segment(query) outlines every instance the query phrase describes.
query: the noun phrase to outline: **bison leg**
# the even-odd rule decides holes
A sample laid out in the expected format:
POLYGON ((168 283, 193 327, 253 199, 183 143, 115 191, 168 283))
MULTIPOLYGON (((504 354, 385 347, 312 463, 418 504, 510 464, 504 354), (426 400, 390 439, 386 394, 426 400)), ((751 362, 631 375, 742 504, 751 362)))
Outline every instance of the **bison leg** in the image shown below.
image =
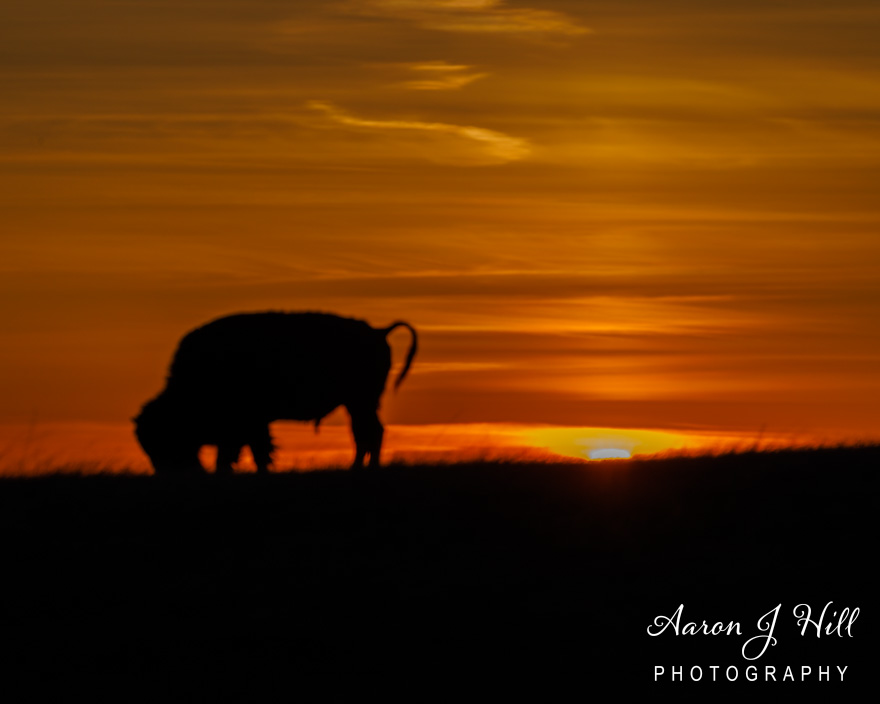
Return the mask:
POLYGON ((227 443, 218 444, 215 474, 219 476, 233 474, 233 469, 232 464, 238 461, 243 445, 237 442, 227 443))
POLYGON ((365 457, 368 453, 370 457, 369 465, 373 467, 379 466, 379 461, 384 429, 375 409, 349 409, 356 448, 356 455, 352 468, 360 468, 364 466, 365 457))
POLYGON ((373 428, 372 433, 373 439, 369 449, 370 457, 370 467, 378 467, 380 463, 380 456, 384 433, 384 428, 375 411, 372 418, 373 428))
POLYGON ((269 465, 272 463, 272 455, 275 450, 269 427, 267 425, 253 432, 250 437, 248 444, 251 450, 257 470, 257 474, 267 474, 269 465))

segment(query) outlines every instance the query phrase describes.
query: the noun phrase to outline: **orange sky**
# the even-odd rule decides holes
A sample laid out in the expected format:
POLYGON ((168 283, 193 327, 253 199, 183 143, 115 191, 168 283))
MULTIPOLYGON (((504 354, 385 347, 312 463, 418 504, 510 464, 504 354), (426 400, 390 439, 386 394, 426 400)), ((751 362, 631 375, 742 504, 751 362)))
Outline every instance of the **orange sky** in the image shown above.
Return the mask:
MULTIPOLYGON (((388 395, 383 416, 393 426, 457 424, 462 446, 472 446, 468 429, 497 427, 487 443, 509 446, 509 425, 654 430, 709 436, 877 439, 880 425, 880 197, 880 9, 875 2, 699 1, 328 0, 0 1, 0 455, 22 445, 22 427, 46 430, 46 452, 61 457, 74 445, 51 434, 61 425, 128 429, 128 420, 160 387, 175 344, 187 330, 224 313, 267 309, 319 309, 364 318, 378 326, 405 317, 421 331, 421 352, 400 394, 388 395)), ((526 432, 517 442, 546 447, 526 432)), ((399 358, 407 340, 393 337, 399 358)))

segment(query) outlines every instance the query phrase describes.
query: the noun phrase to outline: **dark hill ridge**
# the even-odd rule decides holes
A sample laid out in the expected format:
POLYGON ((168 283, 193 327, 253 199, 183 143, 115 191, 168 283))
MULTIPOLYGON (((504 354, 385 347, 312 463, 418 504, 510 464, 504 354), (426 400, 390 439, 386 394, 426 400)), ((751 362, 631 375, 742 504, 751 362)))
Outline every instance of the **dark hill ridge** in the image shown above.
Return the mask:
POLYGON ((687 620, 738 621, 754 636, 756 619, 781 602, 785 630, 769 661, 777 665, 850 663, 847 686, 870 681, 868 660, 876 630, 877 584, 873 576, 877 535, 878 446, 572 465, 489 464, 395 467, 357 473, 338 471, 176 480, 136 476, 54 477, 0 481, 0 520, 6 576, 2 582, 3 634, 16 647, 10 668, 38 663, 46 672, 107 670, 126 680, 185 665, 212 682, 213 672, 268 671, 291 678, 316 667, 378 671, 416 668, 452 680, 466 668, 584 676, 652 689, 652 667, 655 663, 744 665, 740 638, 648 638, 645 630, 657 614, 670 614, 683 602, 687 620), (862 609, 852 638, 808 640, 797 635, 790 609, 805 601, 820 609, 827 601, 862 609))

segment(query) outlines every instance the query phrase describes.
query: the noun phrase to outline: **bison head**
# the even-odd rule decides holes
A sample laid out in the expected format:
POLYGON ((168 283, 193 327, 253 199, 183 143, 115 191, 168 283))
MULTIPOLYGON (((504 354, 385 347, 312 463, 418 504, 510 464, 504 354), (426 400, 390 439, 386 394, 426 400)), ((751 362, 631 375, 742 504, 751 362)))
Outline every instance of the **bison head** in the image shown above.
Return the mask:
POLYGON ((140 413, 134 420, 136 437, 150 460, 157 475, 187 475, 204 473, 204 470, 199 459, 199 451, 202 444, 198 439, 198 434, 188 423, 185 411, 164 393, 145 404, 140 413))

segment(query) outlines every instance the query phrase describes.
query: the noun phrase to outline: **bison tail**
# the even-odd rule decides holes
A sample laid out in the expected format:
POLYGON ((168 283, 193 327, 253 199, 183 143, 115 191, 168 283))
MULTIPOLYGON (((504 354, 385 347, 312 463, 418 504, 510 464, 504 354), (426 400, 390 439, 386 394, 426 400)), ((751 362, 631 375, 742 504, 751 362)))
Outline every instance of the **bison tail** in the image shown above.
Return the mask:
POLYGON ((385 337, 398 327, 404 327, 408 329, 411 334, 412 338, 411 344, 403 367, 396 379, 394 383, 395 390, 398 389, 408 372, 414 357, 417 351, 417 335, 415 329, 408 323, 401 321, 393 322, 389 327, 379 330, 385 337))

